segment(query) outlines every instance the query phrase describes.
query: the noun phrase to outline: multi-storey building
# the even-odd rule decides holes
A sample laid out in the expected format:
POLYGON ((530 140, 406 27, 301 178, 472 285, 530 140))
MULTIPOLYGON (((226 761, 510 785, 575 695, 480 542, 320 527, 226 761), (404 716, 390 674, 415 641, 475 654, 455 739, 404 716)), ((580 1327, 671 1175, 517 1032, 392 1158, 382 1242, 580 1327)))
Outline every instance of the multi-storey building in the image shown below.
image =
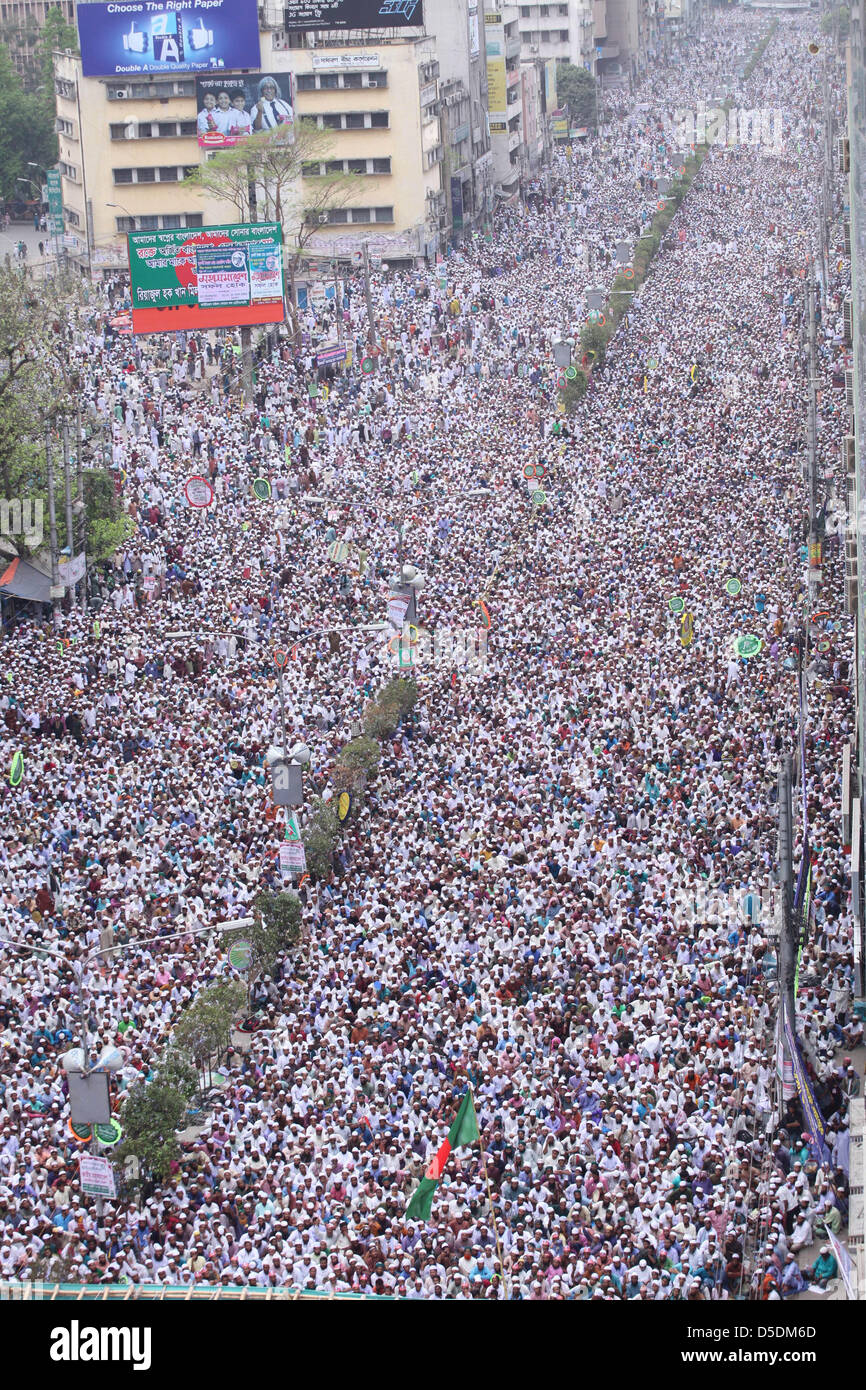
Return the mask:
MULTIPOLYGON (((295 76, 298 116, 313 120, 332 137, 325 172, 339 170, 363 176, 363 184, 345 207, 333 208, 323 215, 317 242, 341 255, 356 251, 371 237, 390 249, 391 260, 434 255, 440 246, 445 208, 440 169, 445 155, 440 114, 439 64, 434 40, 428 36, 389 38, 378 33, 362 44, 338 40, 297 48, 282 48, 283 36, 277 32, 274 37, 273 71, 289 65, 295 76)), ((317 174, 308 170, 302 183, 302 187, 317 174)))
POLYGON ((501 5, 485 10, 484 19, 488 82, 488 106, 496 191, 505 198, 517 195, 525 157, 523 150, 523 110, 520 59, 521 49, 517 7, 513 5, 501 5))
POLYGON ((593 14, 591 0, 560 0, 556 3, 520 4, 518 22, 523 54, 527 58, 555 59, 558 63, 568 63, 594 71, 593 14))
MULTIPOLYGON (((317 167, 308 164, 299 183, 297 203, 321 174, 342 171, 361 176, 349 202, 319 215, 315 244, 349 256, 366 241, 386 245, 392 260, 436 254, 444 231, 445 202, 440 174, 444 153, 440 116, 439 69, 434 40, 418 31, 334 35, 288 33, 263 21, 260 29, 260 72, 294 73, 297 117, 311 119, 331 137, 325 161, 317 167)), ((237 220, 237 209, 182 185, 187 174, 209 156, 198 144, 195 76, 188 74, 146 74, 129 77, 84 77, 80 59, 66 53, 55 58, 55 82, 65 227, 70 254, 83 268, 97 271, 126 263, 125 232, 206 225, 237 220)), ((478 120, 469 129, 478 135, 478 120)))
POLYGON ((441 113, 445 154, 442 169, 448 235, 455 240, 488 219, 493 207, 493 157, 487 116, 488 86, 483 17, 479 0, 436 0, 435 4, 427 3, 425 20, 428 33, 435 35, 436 51, 440 66, 441 113))

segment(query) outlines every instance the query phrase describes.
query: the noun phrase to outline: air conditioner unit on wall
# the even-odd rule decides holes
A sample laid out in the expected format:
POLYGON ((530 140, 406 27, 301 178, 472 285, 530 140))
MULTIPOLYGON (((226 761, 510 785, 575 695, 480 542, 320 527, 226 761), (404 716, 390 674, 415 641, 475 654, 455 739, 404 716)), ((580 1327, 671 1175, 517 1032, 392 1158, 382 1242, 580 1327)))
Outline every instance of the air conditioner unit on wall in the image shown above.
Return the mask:
POLYGON ((128 99, 129 95, 129 89, 114 89, 113 93, 114 99, 128 99))

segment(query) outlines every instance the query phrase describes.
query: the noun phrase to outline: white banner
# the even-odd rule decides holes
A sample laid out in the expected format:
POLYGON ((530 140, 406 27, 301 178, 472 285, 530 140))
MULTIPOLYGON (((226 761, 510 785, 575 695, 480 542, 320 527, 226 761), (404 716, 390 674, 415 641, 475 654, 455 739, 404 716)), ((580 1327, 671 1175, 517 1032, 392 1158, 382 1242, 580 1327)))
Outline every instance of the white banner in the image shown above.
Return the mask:
POLYGON ((79 1158, 79 1173, 82 1190, 85 1194, 100 1197, 116 1197, 116 1188, 113 1167, 107 1158, 82 1153, 79 1158))

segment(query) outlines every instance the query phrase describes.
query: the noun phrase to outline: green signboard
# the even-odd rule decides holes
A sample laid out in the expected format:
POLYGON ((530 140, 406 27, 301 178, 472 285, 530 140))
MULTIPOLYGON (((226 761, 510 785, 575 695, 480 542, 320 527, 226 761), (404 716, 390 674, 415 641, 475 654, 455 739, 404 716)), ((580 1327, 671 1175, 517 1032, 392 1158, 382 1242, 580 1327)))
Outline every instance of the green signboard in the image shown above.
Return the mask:
POLYGON ((132 294, 133 333, 282 322, 284 317, 284 285, 281 226, 277 222, 129 233, 128 240, 132 294))
POLYGON ((51 223, 51 230, 54 235, 62 235, 64 231, 62 189, 62 181, 59 166, 47 169, 47 198, 51 223))

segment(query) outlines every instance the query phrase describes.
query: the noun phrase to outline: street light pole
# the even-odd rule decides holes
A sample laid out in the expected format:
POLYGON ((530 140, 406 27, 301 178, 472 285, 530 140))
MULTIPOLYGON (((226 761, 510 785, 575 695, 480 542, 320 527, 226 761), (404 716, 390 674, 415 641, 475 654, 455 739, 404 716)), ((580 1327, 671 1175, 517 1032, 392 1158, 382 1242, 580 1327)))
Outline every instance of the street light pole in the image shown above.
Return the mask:
POLYGON ((49 532, 51 567, 52 607, 56 618, 59 601, 56 592, 60 585, 57 539, 56 510, 54 488, 54 469, 49 426, 45 426, 45 445, 47 484, 49 516, 49 532))

